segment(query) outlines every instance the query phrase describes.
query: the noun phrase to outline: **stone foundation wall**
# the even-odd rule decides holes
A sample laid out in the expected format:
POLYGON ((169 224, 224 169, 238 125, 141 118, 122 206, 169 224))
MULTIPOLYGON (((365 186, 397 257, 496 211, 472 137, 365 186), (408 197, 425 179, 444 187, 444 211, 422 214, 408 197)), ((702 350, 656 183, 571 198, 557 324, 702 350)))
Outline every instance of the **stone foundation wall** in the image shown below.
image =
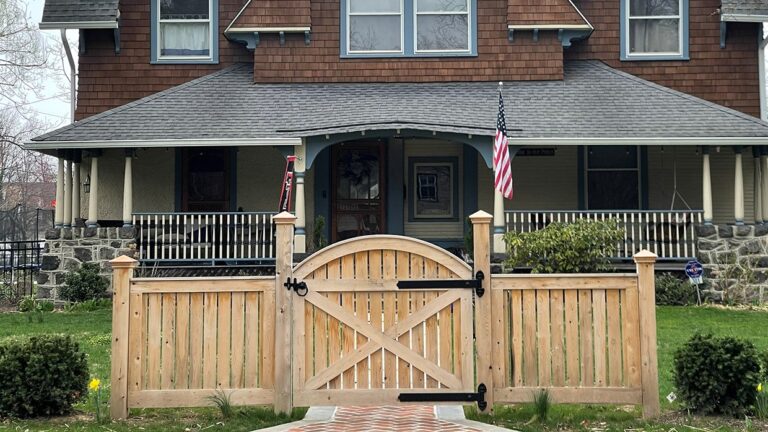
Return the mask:
POLYGON ((83 263, 91 262, 98 263, 102 269, 101 273, 111 281, 112 272, 109 261, 120 255, 126 255, 135 258, 137 253, 136 246, 136 227, 108 228, 89 228, 78 227, 74 228, 56 228, 46 231, 46 250, 42 257, 41 270, 38 277, 38 288, 37 297, 58 300, 58 288, 64 284, 64 279, 67 273, 79 269, 83 263))
POLYGON ((761 303, 768 302, 768 224, 762 225, 703 225, 697 226, 697 256, 704 266, 706 278, 708 282, 706 293, 716 300, 734 303, 761 303))

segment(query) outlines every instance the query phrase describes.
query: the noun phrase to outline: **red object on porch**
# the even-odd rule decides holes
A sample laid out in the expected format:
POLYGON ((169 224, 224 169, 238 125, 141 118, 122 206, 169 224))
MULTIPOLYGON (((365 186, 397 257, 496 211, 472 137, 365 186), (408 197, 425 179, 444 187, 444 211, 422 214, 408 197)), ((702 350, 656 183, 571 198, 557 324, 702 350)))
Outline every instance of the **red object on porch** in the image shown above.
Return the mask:
POLYGON ((294 164, 297 156, 288 156, 282 187, 279 203, 279 212, 290 211, 291 196, 294 174, 294 164))

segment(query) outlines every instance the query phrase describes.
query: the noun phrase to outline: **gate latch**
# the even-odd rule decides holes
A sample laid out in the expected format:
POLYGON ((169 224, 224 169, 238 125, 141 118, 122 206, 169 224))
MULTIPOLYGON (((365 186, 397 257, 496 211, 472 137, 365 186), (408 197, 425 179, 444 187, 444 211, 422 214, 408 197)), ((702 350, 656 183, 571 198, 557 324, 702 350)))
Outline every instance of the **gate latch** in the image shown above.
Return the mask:
POLYGON ((485 393, 487 393, 487 386, 482 382, 478 387, 477 392, 471 393, 449 393, 445 392, 427 393, 403 393, 399 394, 398 399, 401 402, 476 402, 480 411, 484 411, 487 407, 488 403, 485 399, 485 393))
POLYGON ((461 280, 457 279, 429 280, 408 280, 398 281, 397 286, 400 289, 474 289, 478 297, 482 297, 485 293, 485 289, 482 285, 482 281, 486 278, 482 271, 477 271, 474 279, 461 280))
POLYGON ((290 279, 292 278, 288 278, 284 285, 289 291, 292 290, 296 292, 300 297, 306 296, 308 292, 308 287, 305 281, 298 282, 296 278, 290 279))

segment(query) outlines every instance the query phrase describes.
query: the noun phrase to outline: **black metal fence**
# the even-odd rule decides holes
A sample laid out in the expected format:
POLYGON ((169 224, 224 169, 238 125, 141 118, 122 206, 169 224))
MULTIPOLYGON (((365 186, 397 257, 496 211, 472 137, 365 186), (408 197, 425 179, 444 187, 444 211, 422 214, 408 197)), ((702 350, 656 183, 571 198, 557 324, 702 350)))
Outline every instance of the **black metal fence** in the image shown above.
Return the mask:
POLYGON ((33 240, 31 241, 20 241, 0 242, 0 264, 2 268, 2 273, 0 279, 0 305, 16 305, 22 297, 34 294, 37 275, 41 266, 41 257, 43 253, 44 241, 33 240))

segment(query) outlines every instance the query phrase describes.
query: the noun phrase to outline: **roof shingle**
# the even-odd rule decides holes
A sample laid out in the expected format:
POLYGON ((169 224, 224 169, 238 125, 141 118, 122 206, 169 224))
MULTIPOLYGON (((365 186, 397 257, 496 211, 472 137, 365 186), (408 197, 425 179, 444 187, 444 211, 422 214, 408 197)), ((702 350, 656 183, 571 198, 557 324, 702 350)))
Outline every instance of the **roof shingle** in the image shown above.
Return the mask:
POLYGON ((116 22, 118 17, 118 6, 119 0, 46 0, 42 18, 42 23, 101 22, 116 22))
POLYGON ((721 15, 739 15, 768 16, 768 0, 721 0, 721 15))

